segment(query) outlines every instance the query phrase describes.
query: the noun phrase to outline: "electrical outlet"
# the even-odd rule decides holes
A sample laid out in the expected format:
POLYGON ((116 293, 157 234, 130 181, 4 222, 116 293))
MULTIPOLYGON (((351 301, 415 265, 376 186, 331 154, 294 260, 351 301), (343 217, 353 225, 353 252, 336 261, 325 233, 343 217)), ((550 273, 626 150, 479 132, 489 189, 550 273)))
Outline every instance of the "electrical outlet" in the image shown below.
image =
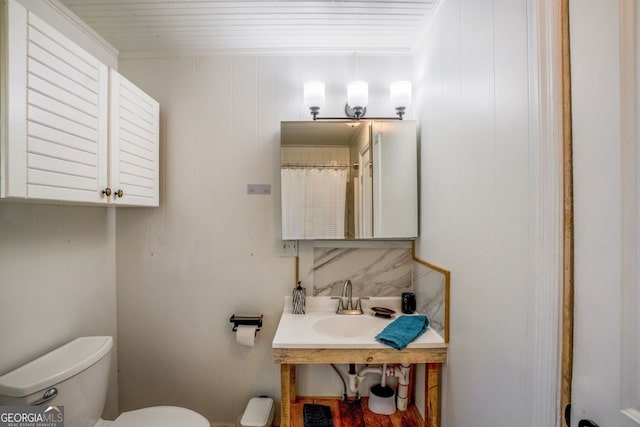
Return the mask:
POLYGON ((294 257, 298 256, 298 241, 294 240, 288 240, 286 241, 282 241, 281 244, 281 256, 288 257, 294 257))

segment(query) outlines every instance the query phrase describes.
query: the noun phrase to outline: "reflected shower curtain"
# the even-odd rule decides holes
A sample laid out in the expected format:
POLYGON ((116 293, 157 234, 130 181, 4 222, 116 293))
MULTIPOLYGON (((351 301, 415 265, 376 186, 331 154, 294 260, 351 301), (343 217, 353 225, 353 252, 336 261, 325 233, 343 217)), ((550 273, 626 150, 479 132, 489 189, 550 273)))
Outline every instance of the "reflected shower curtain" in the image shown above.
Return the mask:
POLYGON ((282 196, 282 216, 283 240, 314 239, 344 239, 344 232, 347 172, 347 168, 333 169, 325 168, 321 169, 315 168, 304 169, 298 168, 281 168, 282 196))

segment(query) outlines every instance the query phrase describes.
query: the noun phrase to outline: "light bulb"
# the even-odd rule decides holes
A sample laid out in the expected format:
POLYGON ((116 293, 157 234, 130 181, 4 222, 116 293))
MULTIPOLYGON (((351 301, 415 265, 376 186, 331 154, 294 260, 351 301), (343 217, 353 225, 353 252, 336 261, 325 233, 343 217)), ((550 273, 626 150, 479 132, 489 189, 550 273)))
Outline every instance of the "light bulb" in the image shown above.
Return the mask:
POLYGON ((304 104, 306 108, 315 108, 319 109, 324 107, 325 97, 325 84, 320 81, 309 81, 304 83, 304 104))
POLYGON ((364 81, 351 81, 347 87, 347 91, 348 105, 353 108, 363 108, 367 106, 368 102, 368 83, 364 81))
POLYGON ((397 108, 402 107, 406 108, 411 105, 412 97, 412 83, 409 81, 397 81, 390 84, 390 96, 393 107, 397 108))

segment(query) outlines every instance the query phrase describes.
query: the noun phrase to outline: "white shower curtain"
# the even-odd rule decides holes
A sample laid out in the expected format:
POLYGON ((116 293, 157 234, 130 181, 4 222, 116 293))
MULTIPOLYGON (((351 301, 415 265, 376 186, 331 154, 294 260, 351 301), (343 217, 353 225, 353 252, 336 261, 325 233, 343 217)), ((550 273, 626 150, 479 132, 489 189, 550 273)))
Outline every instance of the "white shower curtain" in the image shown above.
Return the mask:
POLYGON ((346 168, 333 169, 327 168, 320 169, 316 168, 281 168, 282 196, 282 223, 284 240, 313 239, 344 239, 344 232, 347 172, 346 168))

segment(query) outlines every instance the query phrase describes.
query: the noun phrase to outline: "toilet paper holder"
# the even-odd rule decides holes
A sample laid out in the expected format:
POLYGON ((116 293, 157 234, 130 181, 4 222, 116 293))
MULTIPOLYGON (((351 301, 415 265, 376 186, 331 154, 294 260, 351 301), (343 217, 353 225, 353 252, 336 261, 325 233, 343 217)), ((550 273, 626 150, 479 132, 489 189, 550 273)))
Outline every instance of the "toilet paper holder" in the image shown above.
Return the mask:
POLYGON ((239 325, 248 325, 257 326, 257 331, 261 331, 263 315, 239 315, 233 314, 230 319, 230 323, 234 323, 233 331, 236 332, 239 325))

